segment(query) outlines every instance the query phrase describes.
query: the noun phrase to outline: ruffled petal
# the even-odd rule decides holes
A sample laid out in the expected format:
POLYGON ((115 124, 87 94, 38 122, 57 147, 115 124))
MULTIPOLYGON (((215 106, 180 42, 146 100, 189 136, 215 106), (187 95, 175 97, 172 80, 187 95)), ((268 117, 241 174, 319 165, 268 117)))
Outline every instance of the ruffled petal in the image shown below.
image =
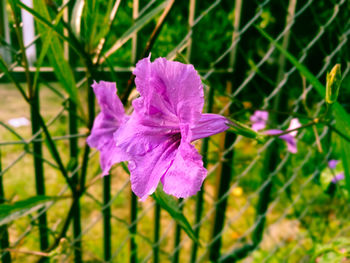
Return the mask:
POLYGON ((96 148, 101 151, 106 143, 113 139, 113 134, 128 118, 125 114, 123 106, 119 98, 116 93, 117 91, 114 83, 101 81, 100 83, 93 82, 95 83, 92 86, 96 96, 101 109, 101 111, 95 119, 91 132, 90 136, 86 139, 90 147, 96 148))
POLYGON ((227 124, 228 120, 224 117, 220 115, 216 114, 202 114, 200 119, 195 124, 191 129, 192 133, 192 136, 191 141, 195 141, 195 140, 211 136, 212 135, 226 131, 229 127, 227 124))
POLYGON ((185 142, 181 142, 177 152, 174 160, 171 166, 161 179, 163 185, 163 189, 165 193, 175 196, 179 198, 185 198, 193 195, 197 193, 200 189, 205 178, 207 174, 207 170, 203 166, 202 158, 193 145, 185 142))
POLYGON ((180 131, 179 127, 168 127, 160 125, 156 126, 149 126, 141 124, 142 120, 134 113, 128 121, 116 131, 114 135, 114 139, 116 143, 116 145, 131 155, 143 155, 151 151, 159 146, 172 137, 180 137, 180 131))
POLYGON ((132 191, 143 201, 151 194, 154 192, 157 187, 161 177, 166 173, 174 159, 178 148, 179 141, 170 139, 164 142, 145 155, 141 156, 138 155, 132 156, 132 159, 129 163, 130 176, 132 191))
POLYGON ((116 93, 117 91, 114 83, 101 81, 99 84, 95 82, 92 86, 101 109, 101 111, 95 119, 90 135, 87 139, 87 142, 90 147, 97 148, 100 152, 100 162, 102 170, 102 175, 107 175, 112 165, 114 164, 128 159, 127 154, 123 152, 120 148, 117 148, 112 135, 127 121, 128 117, 125 115, 123 106, 119 98, 116 93))
POLYGON ((158 120, 164 119, 164 116, 168 116, 167 118, 173 119, 176 117, 175 121, 182 123, 193 123, 200 118, 201 113, 204 103, 204 96, 203 89, 200 78, 198 74, 192 65, 188 65, 173 61, 169 61, 164 58, 158 58, 152 64, 150 61, 150 56, 138 62, 133 73, 136 75, 135 83, 138 91, 144 99, 137 102, 142 102, 142 107, 135 107, 135 112, 139 109, 146 109, 146 113, 158 120))
POLYGON ((102 171, 102 176, 108 175, 111 167, 115 164, 120 162, 125 161, 130 159, 126 153, 122 151, 121 150, 121 149, 116 147, 114 140, 110 140, 109 142, 105 144, 103 148, 100 152, 100 163, 102 171))

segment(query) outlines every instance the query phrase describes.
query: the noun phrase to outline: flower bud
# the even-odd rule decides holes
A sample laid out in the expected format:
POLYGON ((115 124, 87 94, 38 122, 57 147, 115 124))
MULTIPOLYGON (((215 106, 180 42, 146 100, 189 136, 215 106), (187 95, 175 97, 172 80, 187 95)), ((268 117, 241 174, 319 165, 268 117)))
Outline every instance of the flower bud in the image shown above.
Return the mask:
POLYGON ((340 64, 336 64, 333 68, 330 73, 327 73, 326 93, 326 97, 325 99, 327 104, 332 104, 335 102, 336 102, 338 96, 339 90, 341 83, 341 66, 340 64))
POLYGON ((230 129, 226 131, 231 132, 250 138, 255 139, 259 142, 263 142, 265 137, 264 135, 257 132, 244 124, 232 119, 229 120, 231 121, 227 124, 230 128, 230 129))

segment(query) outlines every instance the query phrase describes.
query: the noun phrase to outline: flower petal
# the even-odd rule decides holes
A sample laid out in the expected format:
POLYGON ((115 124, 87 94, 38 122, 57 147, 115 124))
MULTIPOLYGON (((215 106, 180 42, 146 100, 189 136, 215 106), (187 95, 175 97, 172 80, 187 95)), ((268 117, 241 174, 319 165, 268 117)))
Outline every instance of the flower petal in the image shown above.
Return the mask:
MULTIPOLYGON (((291 121, 289 126, 287 130, 291 130, 301 127, 301 124, 297 118, 293 118, 291 121)), ((296 130, 289 133, 290 134, 294 137, 296 136, 298 131, 296 130)))
POLYGON ((340 173, 336 174, 332 179, 332 182, 334 183, 338 183, 337 182, 345 179, 344 173, 340 173))
POLYGON ((199 119, 204 103, 204 93, 200 78, 198 74, 192 65, 188 65, 173 61, 169 61, 164 58, 158 58, 152 64, 150 61, 150 56, 138 62, 133 73, 136 75, 135 81, 137 89, 143 98, 143 106, 147 109, 146 114, 164 117, 164 115, 168 115, 171 119, 175 116, 180 123, 192 123, 199 119))
POLYGON ((255 111, 253 115, 251 117, 250 115, 250 120, 252 123, 252 128, 254 131, 258 131, 263 129, 266 127, 266 123, 268 119, 268 112, 266 111, 255 111))
POLYGON ((161 179, 163 185, 163 189, 165 193, 173 195, 179 198, 185 198, 193 195, 197 193, 200 189, 205 178, 207 174, 207 170, 203 166, 202 157, 197 151, 194 146, 186 142, 181 142, 177 152, 174 160, 169 170, 165 173, 161 179))
POLYGON ((216 114, 202 114, 201 117, 194 125, 191 129, 192 133, 192 136, 191 141, 195 141, 195 140, 211 136, 212 135, 223 132, 229 128, 229 126, 227 126, 228 120, 224 117, 220 115, 216 114))
POLYGON ((128 117, 125 115, 123 106, 119 98, 116 93, 117 91, 114 83, 101 81, 102 82, 98 83, 94 82, 92 86, 93 88, 99 104, 101 108, 101 111, 98 115, 95 120, 91 131, 91 135, 87 138, 87 142, 91 148, 92 147, 102 150, 105 144, 112 140, 113 140, 113 133, 125 122, 128 117))
POLYGON ((100 163, 102 171, 102 176, 108 175, 111 167, 115 164, 129 159, 128 155, 115 145, 115 144, 114 140, 110 140, 109 142, 105 144, 103 149, 100 152, 100 163))
POLYGON ((157 147, 162 144, 171 137, 175 137, 180 135, 180 131, 179 127, 169 127, 160 125, 156 126, 149 126, 141 124, 142 120, 135 114, 132 114, 131 119, 122 126, 115 132, 114 137, 117 146, 121 148, 126 152, 130 153, 130 155, 143 155, 157 147))
POLYGON ((328 163, 328 167, 331 169, 335 169, 339 161, 334 159, 330 160, 328 163))
MULTIPOLYGON (((278 137, 286 142, 288 151, 292 153, 296 153, 297 151, 297 144, 296 140, 294 136, 288 133, 289 134, 285 134, 278 137)), ((272 129, 264 132, 265 134, 272 135, 277 135, 283 132, 284 131, 276 129, 272 129)))
POLYGON ((129 163, 130 176, 132 191, 143 201, 151 194, 155 191, 162 176, 168 169, 174 159, 176 154, 179 141, 170 139, 165 142, 161 144, 145 155, 142 156, 138 155, 132 156, 132 160, 129 163))
POLYGON ((107 175, 112 165, 118 162, 128 159, 127 154, 122 152, 120 148, 117 148, 113 138, 113 135, 118 128, 129 118, 125 115, 123 106, 119 98, 116 93, 116 87, 114 83, 101 81, 100 83, 94 82, 93 87, 98 102, 101 108, 101 111, 95 119, 90 135, 87 139, 87 142, 90 147, 97 148, 100 152, 100 162, 102 170, 102 175, 107 175))
POLYGON ((282 139, 286 142, 287 146, 287 149, 289 152, 294 154, 297 153, 297 144, 296 140, 294 136, 289 134, 286 134, 278 137, 282 139))

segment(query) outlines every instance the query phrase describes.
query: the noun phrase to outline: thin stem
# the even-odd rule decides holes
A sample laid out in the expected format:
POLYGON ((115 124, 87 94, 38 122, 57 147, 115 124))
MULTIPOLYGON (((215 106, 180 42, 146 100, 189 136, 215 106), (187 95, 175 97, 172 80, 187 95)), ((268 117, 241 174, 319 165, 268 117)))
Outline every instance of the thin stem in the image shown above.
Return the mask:
POLYGON ((160 205, 157 203, 156 202, 154 209, 155 209, 154 220, 154 232, 153 251, 153 261, 154 263, 158 263, 159 261, 159 245, 160 227, 161 209, 160 205))
MULTIPOLYGON (((180 243, 181 239, 181 226, 178 224, 176 224, 175 231, 174 248, 174 252, 172 260, 172 263, 177 263, 179 262, 180 252, 180 248, 178 247, 180 243)), ((180 210, 182 211, 183 209, 183 200, 184 199, 180 198, 178 200, 180 210)))
POLYGON ((75 263, 81 263, 83 262, 82 257, 82 250, 81 237, 81 233, 80 212, 80 204, 79 200, 80 196, 78 192, 76 190, 73 194, 73 199, 77 201, 73 202, 74 205, 73 210, 73 226, 74 246, 74 259, 75 263))
MULTIPOLYGON (((33 142, 33 148, 34 156, 33 154, 34 162, 35 175, 36 191, 37 195, 45 195, 44 174, 42 156, 42 142, 33 142)), ((31 112, 32 134, 36 134, 40 129, 40 121, 37 113, 39 112, 39 94, 37 90, 35 95, 31 102, 30 107, 31 112)), ((40 243, 40 247, 41 251, 45 251, 49 245, 48 241, 47 222, 46 212, 39 215, 39 225, 40 243)), ((40 140, 40 133, 38 137, 40 140)), ((38 211, 41 213, 41 210, 38 211)))
MULTIPOLYGON (((9 236, 7 228, 7 225, 4 225, 0 227, 0 248, 2 253, 1 253, 0 257, 2 261, 2 263, 11 263, 11 255, 9 251, 6 251, 10 244, 9 243, 9 236)), ((5 196, 3 184, 3 176, 0 176, 0 204, 4 203, 5 201, 5 196)), ((1 152, 1 148, 0 151, 0 173, 2 170, 1 152)))
POLYGON ((138 203, 137 198, 138 198, 131 190, 131 194, 130 213, 130 224, 131 222, 129 229, 131 235, 130 242, 130 262, 132 263, 136 263, 137 261, 137 245, 135 239, 135 238, 137 231, 137 201, 138 203))
POLYGON ((103 207, 102 211, 103 215, 103 226, 104 248, 104 260, 105 262, 109 262, 111 258, 111 234, 112 236, 111 227, 111 212, 110 201, 111 195, 110 197, 111 185, 111 177, 112 176, 108 175, 103 177, 103 207))
MULTIPOLYGON (((73 214, 73 228, 74 239, 77 240, 74 247, 75 263, 82 263, 82 247, 80 238, 81 232, 81 225, 80 210, 79 195, 77 187, 78 185, 78 173, 75 173, 71 179, 73 187, 72 189, 73 193, 73 197, 77 199, 76 205, 73 214)), ((71 98, 69 101, 69 134, 77 134, 78 132, 77 106, 71 98)), ((71 137, 69 141, 70 151, 70 172, 74 171, 77 167, 78 163, 78 139, 75 137, 71 137)))

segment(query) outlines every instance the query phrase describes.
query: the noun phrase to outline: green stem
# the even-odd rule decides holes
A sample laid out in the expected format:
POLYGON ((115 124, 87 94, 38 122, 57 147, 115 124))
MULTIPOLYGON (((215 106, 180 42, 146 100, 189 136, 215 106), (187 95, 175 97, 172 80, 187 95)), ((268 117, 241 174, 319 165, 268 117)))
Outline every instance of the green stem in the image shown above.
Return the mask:
POLYGON ((111 180, 110 175, 108 175, 103 177, 103 211, 102 209, 103 217, 103 224, 104 246, 104 260, 105 262, 109 262, 111 258, 111 211, 110 202, 111 180))
MULTIPOLYGON (((172 260, 172 263, 178 263, 179 261, 180 252, 180 248, 178 247, 180 243, 181 239, 181 226, 178 224, 176 224, 175 231, 174 248, 174 252, 172 260)), ((184 199, 180 198, 178 200, 180 210, 182 211, 183 209, 183 200, 184 199)))
MULTIPOLYGON (((73 197, 77 199, 75 204, 75 208, 73 211, 73 231, 75 242, 74 248, 75 262, 78 263, 82 263, 82 248, 80 236, 81 234, 81 221, 80 208, 79 197, 80 199, 79 193, 79 189, 77 189, 78 185, 78 173, 75 173, 71 179, 73 188, 72 189, 73 193, 73 197)), ((77 105, 70 99, 69 102, 69 134, 73 135, 78 133, 77 105)), ((78 163, 78 138, 74 137, 69 138, 70 146, 70 172, 74 171, 77 167, 78 163)))
POLYGON ((137 221, 136 223, 137 217, 137 206, 138 198, 131 190, 131 194, 130 215, 130 222, 131 224, 129 230, 131 235, 130 242, 130 262, 132 263, 136 263, 137 261, 137 245, 135 239, 136 234, 137 230, 137 221))
MULTIPOLYGON (((9 243, 9 236, 7 228, 7 225, 4 225, 0 227, 0 245, 1 253, 0 257, 2 261, 2 263, 11 263, 11 256, 9 251, 6 251, 10 244, 9 243)), ((0 176, 0 204, 4 203, 5 201, 5 195, 4 193, 2 176, 0 176)), ((0 151, 0 172, 2 171, 1 154, 1 148, 0 151)))
POLYGON ((74 192, 73 195, 73 199, 75 199, 73 211, 73 226, 74 246, 74 262, 77 263, 82 263, 82 248, 81 239, 80 234, 81 236, 80 209, 80 204, 79 200, 80 196, 78 192, 74 192))
MULTIPOLYGON (((33 157, 35 173, 35 177, 36 191, 37 195, 45 195, 44 173, 43 166, 43 162, 41 156, 43 155, 42 150, 42 143, 37 141, 33 143, 33 150, 34 154, 33 157)), ((36 134, 40 129, 40 125, 39 108, 39 94, 37 89, 31 100, 30 106, 32 129, 32 135, 36 134)), ((49 245, 48 241, 47 220, 46 211, 38 217, 39 223, 40 247, 41 251, 45 251, 49 245)), ((40 139, 41 135, 39 134, 37 138, 40 139)), ((40 214, 42 210, 39 210, 40 214)))
POLYGON ((160 227, 161 209, 160 205, 156 202, 155 206, 154 223, 154 235, 153 254, 153 261, 154 263, 158 263, 159 261, 159 245, 160 227))

